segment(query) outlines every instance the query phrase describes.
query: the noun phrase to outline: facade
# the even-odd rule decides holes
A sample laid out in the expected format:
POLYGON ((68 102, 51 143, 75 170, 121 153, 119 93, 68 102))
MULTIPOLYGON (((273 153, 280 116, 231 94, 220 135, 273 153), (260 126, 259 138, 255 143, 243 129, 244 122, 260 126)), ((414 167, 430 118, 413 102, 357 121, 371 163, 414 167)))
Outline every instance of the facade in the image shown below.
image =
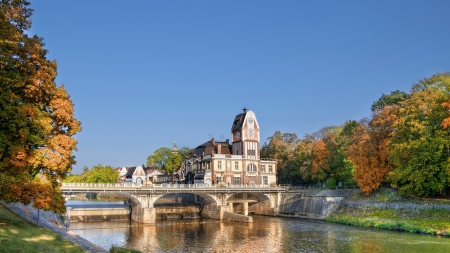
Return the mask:
POLYGON ((139 186, 143 185, 146 181, 146 175, 144 170, 142 166, 138 166, 134 167, 130 167, 127 172, 126 177, 126 184, 128 185, 139 186))
POLYGON ((277 184, 277 163, 276 159, 266 159, 260 157, 260 128, 255 113, 250 110, 244 109, 243 113, 236 115, 233 123, 231 129, 232 140, 230 145, 228 138, 225 142, 216 141, 214 138, 197 147, 189 158, 185 159, 180 170, 180 178, 184 179, 184 183, 199 183, 212 185, 243 186, 268 186, 272 184, 277 184))

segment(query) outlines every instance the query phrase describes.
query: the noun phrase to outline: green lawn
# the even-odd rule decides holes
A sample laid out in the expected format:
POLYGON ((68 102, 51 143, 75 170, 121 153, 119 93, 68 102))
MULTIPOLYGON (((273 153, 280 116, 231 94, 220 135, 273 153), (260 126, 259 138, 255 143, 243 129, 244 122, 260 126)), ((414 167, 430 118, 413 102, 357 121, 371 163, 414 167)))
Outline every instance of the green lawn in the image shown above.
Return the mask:
MULTIPOLYGON (((404 231, 430 234, 450 236, 450 211, 442 208, 412 209, 401 208, 394 210, 383 208, 378 208, 374 206, 370 207, 347 207, 341 206, 331 215, 325 221, 352 225, 404 231)), ((356 196, 351 196, 349 200, 358 201, 391 202, 406 202, 426 204, 427 203, 447 203, 449 202, 427 201, 411 199, 404 199, 394 192, 385 190, 379 192, 373 196, 366 197, 356 196)))
POLYGON ((59 235, 43 227, 38 226, 21 217, 17 214, 11 211, 2 203, 0 203, 0 252, 43 252, 48 253, 55 252, 84 252, 81 247, 66 240, 59 235))

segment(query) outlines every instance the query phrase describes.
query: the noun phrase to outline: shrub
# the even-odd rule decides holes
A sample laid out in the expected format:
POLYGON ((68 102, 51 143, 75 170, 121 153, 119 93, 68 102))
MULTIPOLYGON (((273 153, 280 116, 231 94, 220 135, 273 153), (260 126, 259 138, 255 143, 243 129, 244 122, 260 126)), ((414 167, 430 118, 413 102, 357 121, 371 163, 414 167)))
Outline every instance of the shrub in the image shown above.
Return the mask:
POLYGON ((328 178, 330 179, 326 180, 326 183, 327 187, 331 189, 332 188, 336 188, 336 179, 332 178, 328 178))

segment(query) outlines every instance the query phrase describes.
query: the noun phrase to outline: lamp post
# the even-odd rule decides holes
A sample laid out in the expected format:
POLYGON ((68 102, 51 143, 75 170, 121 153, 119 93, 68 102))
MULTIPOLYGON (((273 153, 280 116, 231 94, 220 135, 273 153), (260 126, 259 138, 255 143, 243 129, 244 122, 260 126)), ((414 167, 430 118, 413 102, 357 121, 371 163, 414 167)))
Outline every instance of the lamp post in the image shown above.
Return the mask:
POLYGON ((191 163, 192 162, 188 161, 188 170, 187 175, 188 175, 187 179, 187 183, 190 184, 191 182, 190 183, 191 171, 191 163))

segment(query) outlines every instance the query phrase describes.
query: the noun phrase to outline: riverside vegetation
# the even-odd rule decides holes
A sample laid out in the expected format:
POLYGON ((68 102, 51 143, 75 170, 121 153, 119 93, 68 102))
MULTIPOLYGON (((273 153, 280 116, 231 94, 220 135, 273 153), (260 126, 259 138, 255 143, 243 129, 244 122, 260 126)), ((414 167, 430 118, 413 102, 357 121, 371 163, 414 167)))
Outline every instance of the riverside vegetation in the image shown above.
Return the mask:
POLYGON ((23 218, 16 213, 12 211, 0 202, 0 252, 45 252, 49 253, 52 252, 84 252, 81 247, 66 240, 61 236, 43 227, 37 225, 23 218))
POLYGON ((331 222, 359 226, 411 232, 446 236, 450 236, 450 201, 446 200, 425 200, 401 197, 396 190, 388 189, 381 189, 366 197, 362 192, 358 191, 353 192, 347 199, 343 201, 338 209, 331 215, 324 220, 331 222))
MULTIPOLYGON (((48 253, 57 252, 76 253, 81 252, 85 252, 80 246, 63 238, 63 236, 54 232, 47 228, 38 225, 22 217, 4 204, 5 203, 0 202, 0 252, 44 252, 48 253)), ((140 253, 141 251, 114 246, 108 251, 112 253, 140 253)))

